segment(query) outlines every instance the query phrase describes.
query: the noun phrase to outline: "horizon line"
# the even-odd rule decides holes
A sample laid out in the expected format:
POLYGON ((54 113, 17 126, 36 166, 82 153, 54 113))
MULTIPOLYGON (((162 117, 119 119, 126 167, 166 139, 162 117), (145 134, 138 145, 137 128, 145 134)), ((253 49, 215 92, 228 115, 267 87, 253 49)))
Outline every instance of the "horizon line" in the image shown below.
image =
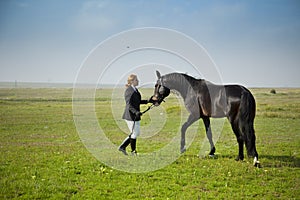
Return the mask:
MULTIPOLYGON (((21 82, 15 81, 0 81, 0 88, 74 88, 74 83, 68 82, 39 82, 19 81, 21 82)), ((124 84, 105 83, 101 84, 97 84, 97 89, 106 88, 118 88, 125 87, 125 84, 124 84)), ((250 88, 300 88, 300 86, 270 86, 267 85, 263 86, 247 86, 250 88)), ((95 84, 91 83, 77 83, 80 87, 87 86, 87 88, 94 88, 95 84)), ((142 88, 153 88, 151 87, 139 87, 142 88)), ((233 83, 228 83, 231 84, 233 83)))

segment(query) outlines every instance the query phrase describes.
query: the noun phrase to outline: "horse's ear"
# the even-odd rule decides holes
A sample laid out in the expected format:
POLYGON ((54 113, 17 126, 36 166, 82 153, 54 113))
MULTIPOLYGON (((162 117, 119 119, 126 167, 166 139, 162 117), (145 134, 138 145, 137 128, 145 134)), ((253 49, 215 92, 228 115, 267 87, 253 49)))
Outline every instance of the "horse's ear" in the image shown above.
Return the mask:
POLYGON ((160 72, 156 70, 156 74, 158 79, 162 78, 161 77, 161 76, 160 72))

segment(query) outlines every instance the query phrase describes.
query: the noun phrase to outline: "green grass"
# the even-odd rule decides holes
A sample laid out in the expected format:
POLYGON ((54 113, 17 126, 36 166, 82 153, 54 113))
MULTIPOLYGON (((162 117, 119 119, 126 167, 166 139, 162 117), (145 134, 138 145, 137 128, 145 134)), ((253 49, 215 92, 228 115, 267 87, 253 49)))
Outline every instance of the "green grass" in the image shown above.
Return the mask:
MULTIPOLYGON (((101 163, 85 148, 78 135, 73 121, 72 106, 72 89, 0 89, 0 199, 132 199, 243 199, 247 198, 272 199, 278 198, 285 199, 300 199, 300 158, 299 154, 300 146, 300 89, 276 89, 277 94, 270 94, 270 89, 251 89, 257 101, 257 116, 255 122, 255 127, 257 138, 257 148, 263 168, 256 168, 252 166, 252 159, 246 159, 242 162, 234 161, 238 149, 235 137, 231 130, 229 123, 225 121, 221 136, 216 144, 217 156, 213 159, 207 157, 203 158, 198 157, 202 139, 205 135, 202 121, 197 122, 199 126, 198 133, 188 151, 173 163, 159 170, 145 173, 128 173, 116 170, 101 163)), ((163 104, 168 115, 168 119, 161 132, 151 138, 138 139, 138 152, 151 152, 160 148, 169 141, 169 137, 176 134, 180 121, 180 113, 181 109, 173 95, 167 98, 167 102, 163 104)), ((96 98, 97 117, 102 128, 108 133, 111 141, 117 145, 121 142, 124 136, 113 117, 110 106, 111 90, 106 89, 97 91, 96 98)), ((151 119, 148 113, 143 116, 142 125, 146 126, 151 119)), ((152 90, 141 90, 143 96, 150 96, 152 90)), ((157 110, 151 110, 155 116, 157 110)))

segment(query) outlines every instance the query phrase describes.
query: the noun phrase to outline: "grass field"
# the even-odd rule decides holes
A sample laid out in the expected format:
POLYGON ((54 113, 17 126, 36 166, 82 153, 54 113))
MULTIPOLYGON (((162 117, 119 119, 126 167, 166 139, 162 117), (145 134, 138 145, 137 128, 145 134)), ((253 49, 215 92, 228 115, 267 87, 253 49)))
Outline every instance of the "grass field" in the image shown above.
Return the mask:
MULTIPOLYGON (((256 168, 252 166, 252 159, 246 159, 242 162, 237 162, 233 159, 237 156, 237 145, 235 137, 231 130, 229 123, 225 121, 222 133, 216 145, 217 155, 214 159, 206 157, 202 158, 198 157, 201 141, 205 134, 201 120, 197 135, 187 152, 171 164, 161 169, 145 173, 128 173, 114 169, 98 161, 85 147, 80 139, 73 121, 72 106, 72 89, 7 89, 1 88, 0 93, 0 199, 150 199, 250 199, 254 198, 263 199, 300 199, 300 89, 276 89, 277 94, 271 94, 269 89, 251 89, 257 101, 257 116, 255 122, 255 127, 257 138, 257 147, 262 168, 256 168)), ((144 138, 138 140, 138 152, 150 152, 160 148, 177 131, 174 125, 178 126, 180 122, 178 118, 181 108, 177 105, 175 95, 171 95, 163 105, 167 115, 167 121, 159 134, 154 136, 155 140, 144 138)), ((117 145, 121 142, 125 135, 116 123, 111 112, 111 90, 105 89, 97 91, 95 104, 99 123, 104 130, 109 133, 109 138, 117 145)), ((149 114, 144 114, 141 126, 146 126, 150 119, 149 114)), ((149 96, 153 90, 141 89, 143 96, 149 96)), ((150 113, 156 115, 155 108, 150 113)))

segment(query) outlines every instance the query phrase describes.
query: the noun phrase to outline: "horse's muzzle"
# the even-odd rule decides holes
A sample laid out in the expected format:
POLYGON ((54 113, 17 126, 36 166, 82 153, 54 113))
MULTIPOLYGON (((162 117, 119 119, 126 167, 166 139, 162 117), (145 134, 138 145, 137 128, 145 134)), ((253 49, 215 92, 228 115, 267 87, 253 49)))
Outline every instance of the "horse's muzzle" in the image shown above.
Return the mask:
POLYGON ((162 101, 163 100, 159 100, 162 99, 156 96, 152 96, 151 101, 152 102, 154 106, 159 106, 162 101))

